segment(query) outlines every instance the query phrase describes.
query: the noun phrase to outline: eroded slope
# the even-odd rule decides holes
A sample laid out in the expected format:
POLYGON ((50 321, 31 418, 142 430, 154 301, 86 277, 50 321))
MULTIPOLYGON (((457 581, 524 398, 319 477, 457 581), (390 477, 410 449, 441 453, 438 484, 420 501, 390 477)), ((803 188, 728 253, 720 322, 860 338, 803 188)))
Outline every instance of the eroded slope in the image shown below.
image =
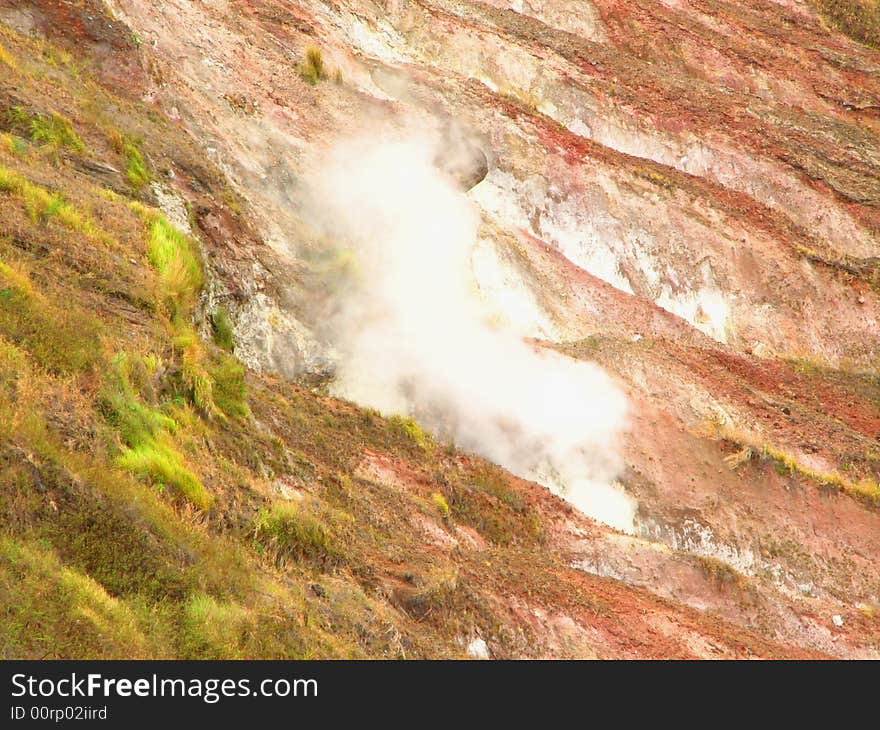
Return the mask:
MULTIPOLYGON (((13 191, 3 197, 9 276, 30 275, 49 304, 79 300, 83 318, 97 310, 94 332, 75 323, 73 352, 95 353, 56 372, 35 326, 8 318, 2 337, 34 385, 11 398, 8 458, 11 566, 38 564, 58 581, 85 581, 128 627, 141 653, 455 655, 482 638, 492 656, 779 656, 793 650, 876 657, 878 596, 878 290, 880 55, 834 32, 806 5, 768 2, 591 3, 368 2, 114 2, 108 4, 0 3, 0 18, 20 32, 47 36, 74 56, 7 32, 3 106, 26 114, 8 118, 7 168, 108 222, 118 259, 82 231, 75 247, 57 212, 28 208, 13 191), (429 442, 407 421, 390 422, 272 377, 325 379, 333 364, 320 330, 326 280, 317 273, 326 242, 298 214, 318 148, 377 123, 408 125, 414 118, 439 128, 451 118, 464 126, 490 157, 489 176, 470 193, 484 217, 474 265, 478 286, 504 317, 526 321, 543 344, 603 365, 626 390, 633 408, 622 483, 639 504, 636 534, 627 537, 589 521, 543 490, 429 442), (114 505, 139 500, 172 516, 198 548, 183 549, 127 512, 120 519, 171 552, 149 574, 187 583, 117 585, 129 567, 107 567, 61 540, 52 515, 78 515, 109 498, 82 476, 93 458, 128 490, 114 505), (133 396, 178 425, 164 430, 213 503, 196 510, 170 488, 155 494, 156 475, 124 477, 119 456, 132 446, 101 400, 102 387, 119 376, 119 351, 129 352, 133 396), (202 294, 168 311, 161 273, 145 256, 151 212, 129 207, 131 197, 160 208, 199 239, 207 266, 202 294), (219 348, 184 339, 190 314, 206 340, 221 309, 230 316, 235 354, 249 365, 246 413, 217 414, 186 369, 195 360, 216 386, 235 362, 219 348), (85 148, 48 149, 33 136, 32 118, 68 115, 85 148), (39 450, 20 420, 41 412, 58 450, 39 450), (54 422, 67 410, 37 393, 68 392, 82 412, 76 427, 54 422), (308 46, 320 47, 330 78, 316 84, 301 69, 308 46), (218 616, 243 628, 232 645, 203 633, 218 616), (152 179, 139 184, 126 145, 135 144, 152 179), (226 567, 215 550, 237 563, 242 583, 220 586, 226 567), (64 505, 40 484, 81 495, 64 505), (288 525, 305 512, 308 540, 288 525), (108 113, 107 88, 126 114, 108 113)), ((46 634, 60 656, 97 650, 59 644, 64 617, 46 634)), ((10 655, 37 651, 12 643, 10 655)))

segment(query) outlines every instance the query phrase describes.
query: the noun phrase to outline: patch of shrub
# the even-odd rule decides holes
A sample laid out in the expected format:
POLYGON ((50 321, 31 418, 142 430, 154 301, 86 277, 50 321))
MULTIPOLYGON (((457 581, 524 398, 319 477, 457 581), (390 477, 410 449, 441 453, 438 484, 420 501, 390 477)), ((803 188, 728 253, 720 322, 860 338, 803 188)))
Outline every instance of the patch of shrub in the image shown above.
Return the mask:
POLYGON ((696 557, 695 559, 707 576, 716 583, 721 586, 725 586, 743 589, 748 585, 747 579, 739 572, 727 563, 714 557, 701 555, 696 557))
POLYGON ((339 519, 334 517, 330 511, 313 498, 305 497, 298 501, 276 502, 271 507, 262 509, 256 517, 254 525, 254 534, 258 543, 274 551, 281 557, 287 556, 324 566, 339 564, 343 558, 340 546, 332 531, 330 523, 336 522, 338 527, 339 519))
POLYGON ((185 466, 183 457, 175 447, 172 438, 178 427, 176 421, 158 409, 143 403, 132 386, 129 377, 130 358, 123 353, 115 358, 100 395, 99 403, 106 418, 119 434, 123 443, 117 462, 120 467, 140 477, 148 477, 161 489, 168 486, 200 509, 207 509, 213 500, 197 476, 185 466))
POLYGON ((248 413, 246 398, 247 398, 243 365, 233 357, 226 355, 220 357, 218 362, 212 365, 209 372, 213 382, 212 396, 214 404, 219 411, 230 417, 245 417, 248 413))
POLYGON ((450 508, 444 496, 440 493, 434 493, 431 497, 432 504, 438 509, 442 517, 447 518, 450 513, 450 508))
POLYGON ((412 418, 399 415, 395 415, 389 418, 389 423, 393 431, 414 444, 424 451, 429 451, 433 444, 431 437, 425 433, 416 421, 412 418))
POLYGON ((249 638, 257 629, 256 621, 249 610, 237 604, 221 602, 206 594, 200 593, 190 597, 183 609, 182 625, 182 653, 185 657, 193 659, 215 659, 248 658, 245 653, 249 638))
POLYGON ((530 512, 519 513, 495 498, 476 489, 463 486, 453 486, 447 490, 445 497, 448 501, 451 515, 458 521, 472 527, 493 543, 500 546, 505 546, 516 543, 529 544, 540 542, 543 538, 542 527, 538 516, 530 512))
POLYGON ((435 574, 427 576, 420 584, 416 590, 399 591, 395 596, 396 602, 413 620, 421 622, 429 620, 449 626, 457 622, 473 608, 469 603, 469 592, 456 573, 439 571, 435 574))
POLYGON ((58 113, 53 111, 47 117, 39 116, 33 118, 30 123, 31 138, 35 143, 57 149, 63 148, 82 153, 86 148, 83 142, 74 130, 70 119, 58 113))
POLYGON ((0 658, 43 659, 52 651, 51 658, 74 659, 101 659, 144 658, 147 654, 147 643, 138 625, 136 616, 125 602, 109 595, 101 585, 88 576, 64 565, 48 545, 0 536, 0 658))
POLYGON ((53 192, 32 183, 11 169, 0 165, 0 191, 11 193, 20 199, 30 220, 35 223, 40 222, 46 223, 51 219, 55 219, 66 228, 93 237, 102 235, 96 225, 86 216, 66 201, 61 193, 53 192))
POLYGON ((506 473, 493 465, 487 464, 474 470, 472 474, 472 484, 480 490, 493 496, 520 513, 526 509, 526 503, 522 495, 513 488, 506 473))
POLYGON ((539 514, 529 507, 525 499, 514 490, 508 482, 505 474, 499 468, 489 464, 483 464, 473 468, 464 474, 453 473, 441 474, 440 479, 444 483, 443 494, 448 503, 451 515, 457 521, 472 527, 493 543, 502 546, 513 544, 534 545, 544 542, 544 528, 539 514))

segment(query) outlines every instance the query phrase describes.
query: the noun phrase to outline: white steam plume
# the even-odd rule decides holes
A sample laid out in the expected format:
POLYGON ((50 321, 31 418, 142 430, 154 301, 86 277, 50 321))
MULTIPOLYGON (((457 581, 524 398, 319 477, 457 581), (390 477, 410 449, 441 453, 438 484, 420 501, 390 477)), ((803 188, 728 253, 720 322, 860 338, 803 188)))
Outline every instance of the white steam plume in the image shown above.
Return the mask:
POLYGON ((383 412, 413 415, 428 429, 451 438, 460 446, 485 456, 518 475, 545 484, 587 514, 620 529, 632 532, 635 504, 614 481, 621 467, 616 441, 625 424, 626 402, 622 393, 597 365, 576 361, 528 343, 522 332, 493 325, 476 293, 471 261, 480 217, 474 204, 433 163, 436 145, 420 139, 371 139, 339 143, 323 161, 323 171, 313 193, 321 205, 320 218, 332 234, 354 248, 358 269, 357 282, 343 295, 339 316, 331 330, 341 357, 334 386, 336 394, 383 412))

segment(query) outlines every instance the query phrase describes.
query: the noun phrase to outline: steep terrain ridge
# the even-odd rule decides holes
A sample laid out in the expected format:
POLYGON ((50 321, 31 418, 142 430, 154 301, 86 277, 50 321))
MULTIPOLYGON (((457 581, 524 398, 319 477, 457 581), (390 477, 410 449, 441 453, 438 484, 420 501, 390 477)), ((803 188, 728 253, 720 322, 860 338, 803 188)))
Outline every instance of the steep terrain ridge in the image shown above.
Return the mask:
POLYGON ((809 4, 796 2, 405 1, 372 2, 0 0, 2 106, 2 294, 17 307, 0 322, 5 380, 3 598, 9 655, 458 656, 876 656, 880 650, 880 379, 880 52, 844 36, 809 4), (543 489, 434 442, 407 419, 387 420, 321 394, 335 364, 326 331, 328 273, 341 269, 339 250, 310 221, 310 181, 320 173, 321 153, 339 138, 414 126, 455 132, 486 152, 489 174, 468 193, 482 214, 473 266, 477 287, 499 316, 527 327, 538 345, 602 365, 626 391, 631 409, 621 484, 639 505, 633 535, 588 520, 543 489), (204 253, 197 278, 169 274, 153 235, 167 221, 204 253), (25 575, 35 603, 48 594, 56 614, 42 616, 41 644, 23 638, 27 618, 11 592, 25 575), (194 476, 132 463, 140 428, 194 476), (136 569, 94 545, 111 533, 146 556, 136 569), (89 627, 75 646, 63 639, 70 619, 89 627), (52 348, 41 339, 48 328, 71 335, 52 348), (121 639, 101 650, 110 626, 121 639))

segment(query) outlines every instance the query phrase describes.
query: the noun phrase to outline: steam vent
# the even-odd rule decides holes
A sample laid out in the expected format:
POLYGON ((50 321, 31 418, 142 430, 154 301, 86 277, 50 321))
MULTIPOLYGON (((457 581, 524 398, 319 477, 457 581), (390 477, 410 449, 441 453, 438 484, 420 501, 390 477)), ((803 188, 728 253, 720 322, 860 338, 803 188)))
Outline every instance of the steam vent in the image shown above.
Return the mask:
POLYGON ((466 192, 484 180, 489 170, 487 157, 481 148, 467 139, 465 132, 454 133, 448 126, 443 139, 441 152, 435 157, 434 164, 443 172, 451 176, 462 190, 466 192))
POLYGON ((0 656, 7 659, 880 659, 880 10, 872 0, 0 0, 0 656))

